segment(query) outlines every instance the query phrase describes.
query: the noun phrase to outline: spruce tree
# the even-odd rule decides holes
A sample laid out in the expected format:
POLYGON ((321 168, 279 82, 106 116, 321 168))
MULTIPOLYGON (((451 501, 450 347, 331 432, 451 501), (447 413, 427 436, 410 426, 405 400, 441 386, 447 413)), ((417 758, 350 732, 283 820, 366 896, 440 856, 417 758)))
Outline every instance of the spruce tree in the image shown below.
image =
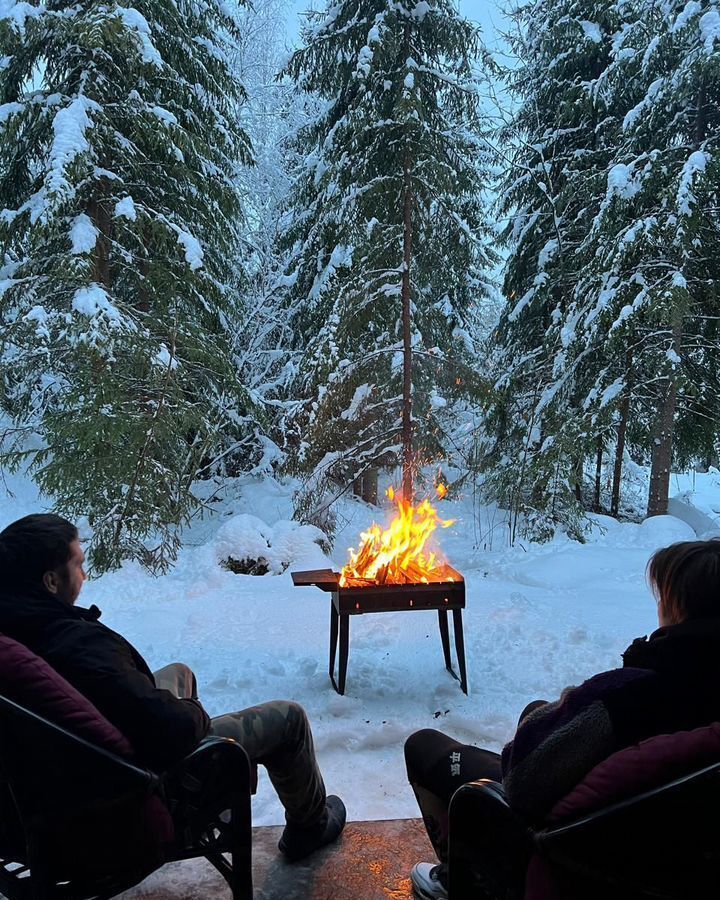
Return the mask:
MULTIPOLYGON (((96 570, 110 569, 131 556, 152 568, 164 568, 177 551, 179 526, 199 507, 192 482, 208 470, 230 432, 241 429, 246 397, 237 382, 225 331, 232 286, 226 262, 236 251, 239 204, 235 180, 236 165, 249 159, 249 145, 233 114, 244 93, 228 67, 227 47, 236 34, 236 23, 220 0, 140 0, 132 7, 118 7, 93 0, 57 0, 51 4, 7 6, 0 22, 0 122, 0 213, 4 259, 1 306, 3 403, 15 423, 14 437, 33 432, 40 436, 41 448, 30 453, 36 478, 67 516, 88 516, 94 534, 90 557, 96 570)), ((18 463, 31 450, 19 439, 5 445, 4 460, 18 463)))
POLYGON ((681 451, 676 460, 706 455, 717 442, 718 401, 712 386, 716 381, 718 354, 718 195, 720 172, 718 141, 720 85, 720 14, 716 3, 667 2, 659 6, 649 0, 638 0, 627 6, 630 15, 616 41, 607 79, 613 104, 623 111, 622 134, 608 178, 607 191, 595 228, 596 288, 588 293, 586 320, 601 340, 598 344, 606 355, 615 355, 619 342, 627 349, 625 371, 608 372, 595 389, 595 396, 635 383, 634 441, 645 449, 651 468, 648 515, 666 513, 674 444, 681 451))
POLYGON ((487 274, 491 260, 481 196, 489 181, 489 164, 474 67, 487 60, 477 29, 459 16, 450 0, 425 0, 405 6, 382 0, 343 0, 311 15, 303 35, 305 46, 293 55, 287 70, 303 89, 317 93, 323 101, 322 113, 300 133, 301 146, 309 159, 293 193, 294 218, 285 240, 293 248, 288 299, 294 335, 303 351, 295 392, 304 402, 296 419, 299 458, 305 471, 348 485, 368 467, 402 462, 404 494, 411 495, 413 468, 441 453, 444 417, 455 400, 474 387, 475 319, 492 290, 487 274))
POLYGON ((560 522, 579 535, 584 505, 583 478, 585 457, 597 454, 601 431, 589 428, 582 406, 584 388, 601 361, 577 342, 578 319, 574 306, 576 285, 590 257, 585 243, 604 196, 607 166, 617 125, 602 84, 619 18, 615 4, 592 0, 531 0, 517 10, 512 47, 518 64, 507 72, 508 86, 518 105, 512 119, 499 133, 504 173, 499 209, 508 222, 503 238, 509 251, 503 289, 508 300, 496 332, 493 366, 497 380, 487 424, 492 440, 483 464, 488 467, 485 491, 511 512, 513 539, 519 524, 535 537, 549 537, 560 522))
POLYGON ((242 302, 234 329, 234 353, 241 380, 252 394, 258 416, 241 460, 243 469, 261 473, 276 472, 287 459, 286 421, 293 405, 289 391, 299 351, 293 344, 285 301, 288 248, 282 248, 280 238, 286 226, 288 201, 294 175, 302 163, 293 142, 300 127, 308 121, 317 101, 297 88, 286 78, 277 78, 287 59, 283 27, 287 14, 286 0, 261 0, 239 10, 240 40, 232 57, 232 69, 249 94, 238 110, 239 121, 252 142, 254 165, 241 168, 238 183, 244 213, 237 252, 238 266, 246 276, 242 302), (248 460, 247 449, 254 451, 248 460))

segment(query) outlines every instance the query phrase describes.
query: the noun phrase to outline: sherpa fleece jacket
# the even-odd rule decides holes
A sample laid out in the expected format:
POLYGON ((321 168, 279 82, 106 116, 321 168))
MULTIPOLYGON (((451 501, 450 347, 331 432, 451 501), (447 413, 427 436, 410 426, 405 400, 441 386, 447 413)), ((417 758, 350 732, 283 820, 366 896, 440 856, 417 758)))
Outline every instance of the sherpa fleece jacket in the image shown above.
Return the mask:
POLYGON ((23 644, 40 656, 95 705, 98 710, 128 738, 141 762, 160 772, 192 751, 208 732, 211 720, 198 701, 177 698, 168 691, 157 688, 150 670, 140 653, 124 638, 99 622, 100 610, 94 606, 87 608, 68 605, 43 589, 24 587, 19 589, 0 589, 0 631, 23 644))
POLYGON ((540 822, 558 801, 580 782, 589 771, 613 753, 652 736, 697 728, 720 720, 720 622, 719 618, 689 621, 660 629, 647 638, 637 638, 623 654, 623 667, 598 674, 576 687, 568 687, 558 700, 535 709, 520 724, 514 738, 504 749, 502 755, 503 783, 510 805, 531 822, 540 822))

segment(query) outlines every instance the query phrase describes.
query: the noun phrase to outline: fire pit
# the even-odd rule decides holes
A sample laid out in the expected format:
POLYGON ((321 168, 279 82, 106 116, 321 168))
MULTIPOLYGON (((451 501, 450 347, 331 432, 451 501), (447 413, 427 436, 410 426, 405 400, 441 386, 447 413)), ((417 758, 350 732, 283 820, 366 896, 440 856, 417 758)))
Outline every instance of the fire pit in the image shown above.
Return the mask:
POLYGON ((291 573, 296 586, 315 586, 331 595, 329 674, 335 690, 344 695, 349 651, 349 616, 405 610, 437 610, 441 640, 446 668, 460 683, 463 692, 467 694, 467 686, 462 615, 465 604, 465 585, 461 574, 439 558, 439 553, 425 553, 426 542, 437 527, 447 527, 454 522, 440 519, 434 507, 426 500, 416 507, 409 502, 396 497, 391 488, 387 495, 398 504, 398 513, 386 531, 375 525, 361 535, 363 542, 358 552, 351 551, 351 561, 340 573, 327 569, 291 573), (455 674, 451 663, 448 613, 451 609, 453 613, 453 626, 457 659, 460 675, 455 674), (335 661, 339 643, 338 676, 335 680, 335 661))

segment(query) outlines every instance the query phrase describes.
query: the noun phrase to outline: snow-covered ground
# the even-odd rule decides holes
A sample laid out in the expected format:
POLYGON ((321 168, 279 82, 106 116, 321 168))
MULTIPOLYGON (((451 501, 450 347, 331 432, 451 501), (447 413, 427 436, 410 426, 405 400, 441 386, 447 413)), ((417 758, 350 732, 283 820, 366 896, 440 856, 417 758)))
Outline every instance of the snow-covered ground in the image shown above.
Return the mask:
MULTIPOLYGON (((86 584, 80 602, 101 607, 104 622, 127 636, 155 668, 182 659, 197 672, 203 702, 212 715, 271 699, 292 698, 306 706, 315 732, 318 755, 328 788, 344 797, 351 819, 390 818, 417 815, 414 799, 405 779, 402 748, 405 738, 417 728, 434 727, 497 751, 512 734, 518 713, 532 698, 555 698, 562 688, 619 663, 619 655, 634 637, 655 629, 655 604, 644 582, 644 568, 651 553, 660 546, 695 536, 688 524, 668 516, 633 525, 598 516, 586 545, 560 537, 548 544, 507 548, 497 532, 491 549, 477 549, 493 516, 466 497, 440 504, 442 515, 458 522, 442 534, 442 546, 450 562, 464 573, 467 584, 465 631, 470 690, 467 698, 444 668, 435 612, 421 612, 361 616, 351 619, 349 672, 345 697, 335 694, 327 677, 329 597, 314 588, 293 588, 290 575, 238 576, 218 566, 218 559, 233 553, 259 523, 238 516, 257 516, 279 559, 291 560, 291 570, 344 564, 348 546, 357 546, 357 535, 372 522, 373 510, 358 501, 344 500, 339 507, 340 528, 332 561, 327 560, 312 539, 312 530, 294 532, 289 524, 293 488, 272 480, 236 481, 213 515, 190 528, 176 567, 165 577, 153 578, 133 564, 86 584)), ((715 520, 720 510, 720 472, 673 477, 673 489, 715 520)), ((0 527, 27 513, 47 508, 28 479, 7 478, 13 496, 0 496, 0 527)), ((263 777, 253 806, 255 824, 280 824, 283 814, 267 779, 263 777)))

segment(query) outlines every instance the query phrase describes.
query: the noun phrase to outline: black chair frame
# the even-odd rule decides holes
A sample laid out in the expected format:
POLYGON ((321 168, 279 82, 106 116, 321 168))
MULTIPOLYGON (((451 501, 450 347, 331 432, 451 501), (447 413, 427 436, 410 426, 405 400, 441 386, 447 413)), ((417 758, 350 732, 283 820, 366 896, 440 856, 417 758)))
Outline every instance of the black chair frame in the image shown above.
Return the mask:
POLYGON ((450 804, 449 895, 452 900, 523 900, 526 867, 533 853, 537 852, 561 872, 580 879, 586 896, 611 897, 615 900, 652 898, 678 900, 704 896, 709 884, 715 883, 720 862, 720 763, 716 763, 571 821, 553 826, 531 827, 510 808, 501 785, 486 779, 466 784, 455 793, 450 804))
POLYGON ((15 812, 11 847, 0 847, 0 893, 10 900, 107 900, 138 883, 165 862, 205 857, 227 881, 233 900, 252 900, 251 819, 252 766, 242 746, 229 738, 209 737, 176 767, 161 775, 133 763, 95 745, 0 694, 0 782, 5 808, 9 801, 15 812), (111 873, 92 878, 67 877, 48 864, 48 836, 64 822, 97 821, 117 802, 137 802, 156 794, 166 806, 174 820, 175 840, 161 858, 140 867, 122 865, 122 848, 117 849, 118 864, 111 873), (48 776, 43 765, 36 768, 39 780, 52 778, 52 800, 38 799, 38 784, 27 785, 28 759, 50 760, 50 769, 59 757, 70 772, 67 779, 48 776))

